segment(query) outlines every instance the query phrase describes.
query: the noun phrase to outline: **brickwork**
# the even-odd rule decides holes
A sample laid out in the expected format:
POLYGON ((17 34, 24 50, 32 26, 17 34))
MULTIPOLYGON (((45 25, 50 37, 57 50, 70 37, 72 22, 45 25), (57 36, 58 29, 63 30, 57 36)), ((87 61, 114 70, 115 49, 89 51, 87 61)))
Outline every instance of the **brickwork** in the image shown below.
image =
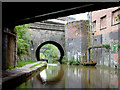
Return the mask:
MULTIPOLYGON (((103 34, 114 31, 118 30, 118 29, 120 26, 120 24, 114 25, 112 23, 112 12, 118 9, 119 7, 113 7, 115 8, 104 9, 96 11, 93 11, 92 14, 92 22, 96 21, 96 31, 94 35, 96 36, 97 35, 103 34), (103 17, 106 16, 106 22, 103 22, 103 24, 106 23, 106 28, 101 30, 100 25, 101 25, 100 21, 102 20, 99 20, 103 17)), ((120 10, 118 10, 118 11, 119 11, 120 10)))
POLYGON ((92 22, 96 21, 96 33, 95 31, 92 39, 93 39, 92 41, 93 45, 105 44, 109 44, 110 46, 110 50, 104 49, 96 49, 92 50, 93 54, 93 58, 91 58, 95 61, 97 61, 98 65, 104 65, 112 67, 115 67, 116 66, 120 68, 120 59, 118 57, 118 53, 119 53, 116 48, 117 48, 117 45, 120 43, 119 41, 119 37, 117 36, 120 34, 119 30, 120 32, 120 23, 113 24, 116 23, 112 21, 114 21, 113 19, 114 15, 113 17, 114 13, 116 16, 118 15, 120 10, 119 7, 113 7, 115 8, 111 8, 95 11, 93 11, 92 14, 91 19, 92 17, 92 22), (102 17, 104 17, 107 19, 103 22, 101 22, 102 17), (105 28, 101 28, 101 24, 106 25, 105 28), (116 43, 115 46, 113 46, 113 43, 116 43), (112 51, 115 50, 114 52, 112 51), (102 57, 99 57, 100 56, 102 57))
POLYGON ((87 37, 87 33, 88 27, 87 25, 89 24, 87 20, 86 21, 82 20, 84 21, 80 20, 82 21, 78 21, 71 23, 69 23, 66 28, 66 29, 70 31, 67 31, 67 37, 70 38, 76 38, 83 37, 87 37))
POLYGON ((65 47, 67 59, 70 60, 72 56, 73 57, 74 57, 76 61, 77 57, 79 60, 85 60, 86 58, 86 54, 88 42, 87 38, 88 40, 88 31, 89 25, 88 27, 89 22, 86 20, 80 20, 82 21, 78 21, 67 24, 65 28, 65 47))

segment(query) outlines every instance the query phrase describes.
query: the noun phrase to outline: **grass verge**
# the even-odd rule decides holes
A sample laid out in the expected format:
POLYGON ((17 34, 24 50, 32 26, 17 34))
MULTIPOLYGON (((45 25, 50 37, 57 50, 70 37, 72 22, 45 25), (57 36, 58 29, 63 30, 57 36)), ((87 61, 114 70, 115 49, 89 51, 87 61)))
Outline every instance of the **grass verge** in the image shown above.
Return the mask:
POLYGON ((39 63, 34 65, 29 68, 34 68, 36 66, 43 64, 42 62, 39 63))
POLYGON ((20 67, 24 66, 28 64, 35 63, 37 61, 26 60, 28 61, 18 61, 18 65, 13 66, 15 65, 9 67, 8 69, 10 69, 10 70, 15 68, 16 67, 20 67))

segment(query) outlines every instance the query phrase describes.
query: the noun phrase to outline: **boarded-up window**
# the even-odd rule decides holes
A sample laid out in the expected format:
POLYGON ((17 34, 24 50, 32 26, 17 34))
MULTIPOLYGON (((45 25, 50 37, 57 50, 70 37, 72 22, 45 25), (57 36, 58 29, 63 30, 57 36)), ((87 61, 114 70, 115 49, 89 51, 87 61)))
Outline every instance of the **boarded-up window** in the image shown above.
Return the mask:
POLYGON ((106 15, 100 18, 100 29, 105 29, 106 27, 106 15))

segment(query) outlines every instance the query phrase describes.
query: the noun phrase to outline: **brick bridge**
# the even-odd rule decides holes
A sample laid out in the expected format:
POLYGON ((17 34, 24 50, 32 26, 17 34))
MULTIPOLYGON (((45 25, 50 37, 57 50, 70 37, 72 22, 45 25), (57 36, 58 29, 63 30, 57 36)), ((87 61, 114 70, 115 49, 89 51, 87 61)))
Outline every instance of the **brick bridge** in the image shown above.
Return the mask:
POLYGON ((59 55, 61 55, 59 60, 61 61, 62 57, 63 55, 64 57, 65 45, 65 38, 64 25, 47 23, 39 22, 35 22, 37 23, 30 23, 29 26, 30 24, 30 28, 28 32, 29 33, 31 33, 32 34, 30 38, 31 45, 30 48, 30 55, 28 56, 23 56, 22 59, 26 60, 30 59, 28 60, 36 60, 37 58, 38 62, 40 60, 39 55, 41 47, 46 44, 52 44, 56 46, 59 50, 61 54, 59 55))

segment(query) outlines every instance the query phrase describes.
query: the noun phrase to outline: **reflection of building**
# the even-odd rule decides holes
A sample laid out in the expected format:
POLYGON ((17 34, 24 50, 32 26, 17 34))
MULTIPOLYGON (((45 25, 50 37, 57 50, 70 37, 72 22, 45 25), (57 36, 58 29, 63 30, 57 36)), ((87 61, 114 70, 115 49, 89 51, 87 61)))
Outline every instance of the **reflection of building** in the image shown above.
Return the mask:
POLYGON ((115 8, 101 9, 103 10, 94 11, 90 14, 92 14, 91 17, 92 28, 91 28, 93 35, 92 42, 93 40, 92 44, 95 45, 106 44, 110 45, 111 48, 110 51, 105 49, 93 49, 93 60, 97 61, 97 64, 102 65, 110 66, 113 67, 117 65, 118 65, 119 60, 118 57, 118 48, 117 50, 118 44, 120 44, 118 41, 119 41, 118 38, 120 34, 120 20, 118 19, 118 15, 120 15, 120 8, 118 7, 113 7, 115 8))

